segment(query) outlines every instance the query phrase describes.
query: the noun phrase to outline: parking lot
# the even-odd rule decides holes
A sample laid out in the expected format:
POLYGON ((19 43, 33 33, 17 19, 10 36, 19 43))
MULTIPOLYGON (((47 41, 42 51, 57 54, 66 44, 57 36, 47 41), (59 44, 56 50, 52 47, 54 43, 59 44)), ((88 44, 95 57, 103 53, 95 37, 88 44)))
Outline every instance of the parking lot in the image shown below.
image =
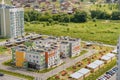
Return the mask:
POLYGON ((105 73, 105 74, 101 76, 98 80, 116 80, 116 73, 118 69, 119 68, 115 67, 113 68, 105 73))
POLYGON ((108 80, 116 80, 116 74, 115 74, 108 80))
POLYGON ((0 76, 0 80, 26 80, 21 78, 20 78, 8 75, 3 75, 5 76, 0 76))

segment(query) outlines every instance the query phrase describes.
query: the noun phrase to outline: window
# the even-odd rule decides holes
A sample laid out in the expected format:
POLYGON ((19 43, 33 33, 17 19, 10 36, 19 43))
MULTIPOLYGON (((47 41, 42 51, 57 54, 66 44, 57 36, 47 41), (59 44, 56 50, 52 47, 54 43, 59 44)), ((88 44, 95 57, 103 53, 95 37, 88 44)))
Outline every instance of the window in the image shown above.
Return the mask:
POLYGON ((35 62, 35 60, 32 61, 35 62))
POLYGON ((35 61, 38 63, 40 61, 35 61))
POLYGON ((32 57, 35 58, 35 56, 32 57))
POLYGON ((119 46, 117 46, 117 49, 119 49, 119 46))
POLYGON ((31 55, 28 56, 31 57, 31 55))
POLYGON ((35 57, 38 58, 38 56, 35 57))

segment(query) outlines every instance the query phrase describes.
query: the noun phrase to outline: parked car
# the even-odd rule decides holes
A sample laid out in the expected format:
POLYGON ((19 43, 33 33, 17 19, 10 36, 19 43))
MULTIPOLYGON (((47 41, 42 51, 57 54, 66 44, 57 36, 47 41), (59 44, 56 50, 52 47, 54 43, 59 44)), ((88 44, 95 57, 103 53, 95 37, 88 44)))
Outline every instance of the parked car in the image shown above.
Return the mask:
POLYGON ((0 73, 0 76, 4 76, 4 74, 2 73, 0 73))
POLYGON ((107 79, 111 78, 111 76, 112 76, 117 72, 118 68, 116 67, 114 67, 114 68, 108 71, 102 76, 99 78, 97 79, 100 80, 109 80, 107 79))

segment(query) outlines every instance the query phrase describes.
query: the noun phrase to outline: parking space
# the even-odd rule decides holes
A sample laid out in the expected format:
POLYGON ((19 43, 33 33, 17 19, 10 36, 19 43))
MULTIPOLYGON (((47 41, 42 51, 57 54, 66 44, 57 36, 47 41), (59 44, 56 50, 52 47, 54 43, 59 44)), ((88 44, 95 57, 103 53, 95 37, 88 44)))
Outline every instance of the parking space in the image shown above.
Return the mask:
POLYGON ((0 80, 26 80, 21 78, 20 78, 8 75, 3 75, 5 76, 0 76, 0 80))
POLYGON ((116 80, 116 74, 112 76, 109 80, 116 80))
POLYGON ((98 80, 116 80, 115 77, 115 75, 118 69, 119 68, 115 67, 113 68, 105 73, 105 74, 101 76, 98 80))

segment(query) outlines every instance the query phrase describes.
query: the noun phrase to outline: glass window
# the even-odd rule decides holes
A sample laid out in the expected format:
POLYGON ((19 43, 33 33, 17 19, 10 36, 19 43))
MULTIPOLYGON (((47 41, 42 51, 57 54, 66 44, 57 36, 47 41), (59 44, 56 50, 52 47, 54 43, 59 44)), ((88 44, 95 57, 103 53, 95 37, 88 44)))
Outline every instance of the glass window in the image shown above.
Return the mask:
POLYGON ((35 57, 38 58, 38 56, 35 57))
POLYGON ((36 61, 37 63, 39 62, 37 61, 36 61))

